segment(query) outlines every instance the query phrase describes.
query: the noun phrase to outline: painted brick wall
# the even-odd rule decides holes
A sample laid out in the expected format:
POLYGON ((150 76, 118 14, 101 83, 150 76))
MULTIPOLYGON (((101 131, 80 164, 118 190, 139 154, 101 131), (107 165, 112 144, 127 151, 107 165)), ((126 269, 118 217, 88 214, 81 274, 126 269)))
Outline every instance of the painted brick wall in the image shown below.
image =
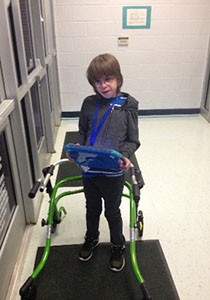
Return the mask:
POLYGON ((151 1, 93 0, 54 0, 56 39, 58 55, 58 64, 60 81, 62 105, 62 111, 79 111, 85 96, 93 93, 92 89, 87 82, 85 73, 88 65, 92 58, 101 53, 111 53, 116 56, 121 65, 124 81, 122 90, 131 93, 140 103, 140 109, 200 108, 202 88, 207 60, 207 54, 210 32, 210 0, 155 0, 151 1), (151 29, 122 29, 122 6, 134 6, 132 5, 152 6, 151 29), (118 46, 118 37, 129 36, 129 46, 118 46))

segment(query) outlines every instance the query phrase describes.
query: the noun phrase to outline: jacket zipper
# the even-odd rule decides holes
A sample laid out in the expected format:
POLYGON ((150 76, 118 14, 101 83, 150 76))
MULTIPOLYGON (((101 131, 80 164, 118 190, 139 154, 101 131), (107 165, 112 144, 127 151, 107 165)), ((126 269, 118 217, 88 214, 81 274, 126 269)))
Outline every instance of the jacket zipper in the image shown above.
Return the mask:
POLYGON ((112 113, 114 109, 114 106, 113 106, 107 121, 106 127, 105 127, 102 140, 103 140, 103 143, 105 143, 107 135, 111 120, 112 116, 112 113))

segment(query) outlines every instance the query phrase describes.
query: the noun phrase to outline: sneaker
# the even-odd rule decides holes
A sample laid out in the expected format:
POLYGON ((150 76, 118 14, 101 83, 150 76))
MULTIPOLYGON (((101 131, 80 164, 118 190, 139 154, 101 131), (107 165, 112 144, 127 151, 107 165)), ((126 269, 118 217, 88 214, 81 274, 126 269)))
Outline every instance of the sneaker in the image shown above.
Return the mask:
POLYGON ((99 240, 97 239, 85 237, 85 241, 79 253, 79 254, 78 258, 82 261, 87 261, 92 257, 93 253, 93 249, 98 246, 99 242, 99 240))
POLYGON ((112 246, 111 251, 110 264, 109 268, 113 271, 118 272, 122 270, 124 268, 125 264, 125 259, 124 254, 125 250, 125 246, 124 245, 122 246, 112 246))

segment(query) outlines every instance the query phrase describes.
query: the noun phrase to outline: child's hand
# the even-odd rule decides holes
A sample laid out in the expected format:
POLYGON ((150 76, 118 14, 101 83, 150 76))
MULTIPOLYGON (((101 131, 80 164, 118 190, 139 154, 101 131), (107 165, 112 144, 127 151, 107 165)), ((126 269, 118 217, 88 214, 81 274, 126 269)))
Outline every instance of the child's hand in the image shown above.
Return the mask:
POLYGON ((127 158, 125 158, 125 162, 127 163, 124 163, 121 159, 119 160, 120 168, 122 171, 126 171, 130 168, 131 164, 130 160, 127 158))
MULTIPOLYGON (((74 159, 70 157, 68 153, 66 153, 66 156, 70 162, 74 162, 74 159)), ((78 143, 76 143, 76 145, 81 145, 78 143)))
POLYGON ((75 161, 66 153, 66 156, 70 162, 71 162, 75 161))

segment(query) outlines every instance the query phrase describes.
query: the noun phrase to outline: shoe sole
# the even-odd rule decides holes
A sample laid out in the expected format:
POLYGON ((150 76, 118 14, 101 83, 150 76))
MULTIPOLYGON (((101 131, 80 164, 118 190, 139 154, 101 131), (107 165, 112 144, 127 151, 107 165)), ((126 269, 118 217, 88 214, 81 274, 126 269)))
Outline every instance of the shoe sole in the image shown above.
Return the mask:
POLYGON ((93 252, 91 252, 90 256, 89 256, 86 258, 85 258, 78 256, 79 260, 85 262, 91 259, 91 258, 93 254, 93 252))
POLYGON ((123 263, 121 267, 121 268, 118 269, 114 267, 110 266, 109 267, 110 270, 114 272, 118 272, 122 271, 125 265, 125 258, 123 258, 123 263))
POLYGON ((99 244, 99 240, 98 243, 93 247, 92 247, 91 251, 92 249, 91 255, 90 253, 90 257, 89 255, 87 258, 85 258, 78 256, 78 259, 81 261, 85 262, 91 259, 93 255, 93 251, 99 244))

